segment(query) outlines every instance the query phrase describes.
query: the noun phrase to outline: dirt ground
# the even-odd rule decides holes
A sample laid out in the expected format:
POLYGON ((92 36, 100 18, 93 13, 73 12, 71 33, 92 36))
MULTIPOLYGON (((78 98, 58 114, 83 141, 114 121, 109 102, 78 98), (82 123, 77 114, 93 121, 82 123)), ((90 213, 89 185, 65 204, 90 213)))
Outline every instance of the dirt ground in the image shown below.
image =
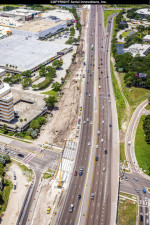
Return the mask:
POLYGON ((20 167, 15 163, 13 163, 10 167, 8 172, 7 173, 7 179, 11 180, 14 185, 14 183, 13 172, 15 171, 17 179, 17 186, 16 190, 12 189, 10 194, 8 204, 6 209, 2 216, 2 220, 1 224, 4 225, 16 225, 17 219, 23 203, 29 184, 26 180, 26 177, 24 176, 22 171, 20 167))
POLYGON ((50 223, 53 213, 53 212, 58 200, 61 193, 61 189, 58 189, 57 186, 58 182, 55 181, 57 180, 53 180, 49 181, 49 179, 45 179, 47 180, 44 180, 40 194, 36 208, 35 213, 33 219, 32 225, 43 224, 43 225, 47 225, 50 223), (51 208, 50 214, 47 214, 47 207, 50 206, 51 208))

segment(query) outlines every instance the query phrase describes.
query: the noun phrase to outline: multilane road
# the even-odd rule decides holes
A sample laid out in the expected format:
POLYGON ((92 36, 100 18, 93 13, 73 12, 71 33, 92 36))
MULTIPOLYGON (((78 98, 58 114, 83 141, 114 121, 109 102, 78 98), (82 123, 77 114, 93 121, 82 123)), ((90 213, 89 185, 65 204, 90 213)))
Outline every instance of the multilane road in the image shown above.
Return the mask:
POLYGON ((79 205, 78 195, 81 194, 82 196, 82 191, 84 186, 84 182, 86 177, 86 173, 88 162, 89 157, 92 131, 92 126, 93 104, 93 86, 94 64, 94 52, 91 48, 91 45, 95 46, 95 23, 92 23, 92 21, 95 21, 96 12, 96 8, 95 6, 91 6, 91 10, 89 27, 88 42, 88 60, 87 62, 86 87, 84 105, 83 110, 84 116, 83 116, 85 123, 86 124, 82 124, 82 130, 80 139, 78 152, 74 170, 78 172, 77 177, 73 176, 71 180, 69 190, 62 208, 56 224, 60 224, 65 225, 70 224, 74 224, 76 219, 77 214, 79 205), (70 204, 73 204, 74 206, 73 212, 71 214, 69 211, 70 204), (84 167, 82 176, 79 176, 80 167, 84 167))

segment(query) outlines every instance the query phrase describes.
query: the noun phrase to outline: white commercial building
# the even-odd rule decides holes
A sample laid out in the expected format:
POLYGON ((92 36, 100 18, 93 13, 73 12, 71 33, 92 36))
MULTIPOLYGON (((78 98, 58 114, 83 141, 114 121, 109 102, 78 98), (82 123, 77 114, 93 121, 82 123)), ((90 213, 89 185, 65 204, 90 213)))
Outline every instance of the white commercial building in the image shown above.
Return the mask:
POLYGON ((17 35, 25 36, 26 37, 30 37, 38 39, 46 36, 52 34, 50 35, 56 34, 56 33, 65 29, 66 29, 67 25, 67 22, 63 21, 59 21, 57 22, 51 21, 51 22, 40 20, 36 20, 38 21, 33 21, 26 24, 17 28, 13 29, 12 30, 12 34, 17 35))
POLYGON ((146 35, 143 39, 143 41, 148 42, 150 42, 150 35, 146 35))
POLYGON ((4 16, 13 17, 19 17, 24 21, 28 21, 33 19, 34 17, 35 16, 41 13, 41 11, 32 10, 26 9, 21 9, 19 8, 14 10, 8 11, 4 11, 3 14, 4 16))
POLYGON ((128 48, 125 48, 124 50, 125 54, 126 52, 130 52, 133 56, 134 58, 137 54, 140 55, 141 57, 145 57, 145 53, 147 52, 150 47, 150 45, 138 44, 134 44, 132 45, 128 48))
POLYGON ((46 19, 54 17, 60 18, 58 19, 62 20, 69 21, 74 19, 73 15, 68 10, 64 10, 60 9, 62 10, 58 9, 54 9, 56 10, 51 10, 43 13, 41 14, 41 18, 46 19))
POLYGON ((0 77, 4 75, 6 71, 5 69, 0 68, 0 77))
POLYGON ((3 121, 9 122, 14 119, 14 111, 13 102, 13 98, 9 84, 5 83, 2 83, 2 81, 0 81, 0 120, 3 121))
POLYGON ((145 9, 140 9, 135 12, 138 13, 142 18, 146 18, 149 14, 150 16, 150 9, 148 8, 143 8, 145 9))

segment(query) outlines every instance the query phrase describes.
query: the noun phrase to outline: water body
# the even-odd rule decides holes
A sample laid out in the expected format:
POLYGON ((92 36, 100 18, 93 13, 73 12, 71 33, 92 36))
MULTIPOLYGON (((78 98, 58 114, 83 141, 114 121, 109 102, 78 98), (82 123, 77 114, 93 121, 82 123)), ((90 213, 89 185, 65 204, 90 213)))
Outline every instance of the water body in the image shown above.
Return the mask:
POLYGON ((124 44, 118 44, 116 45, 117 51, 117 53, 118 55, 123 54, 125 53, 123 49, 124 48, 124 44))

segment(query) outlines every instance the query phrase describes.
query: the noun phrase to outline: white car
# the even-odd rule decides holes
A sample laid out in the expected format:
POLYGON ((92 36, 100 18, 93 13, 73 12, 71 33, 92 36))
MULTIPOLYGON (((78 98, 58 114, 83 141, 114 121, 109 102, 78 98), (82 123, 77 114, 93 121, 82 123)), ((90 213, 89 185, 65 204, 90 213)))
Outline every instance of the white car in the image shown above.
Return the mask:
POLYGON ((103 141, 105 140, 101 139, 101 143, 103 143, 103 141))
POLYGON ((109 103, 111 103, 111 100, 109 100, 109 103))
POLYGON ((100 135, 100 131, 96 132, 99 134, 97 135, 100 135))
POLYGON ((89 94, 89 97, 91 97, 91 94, 89 94))
POLYGON ((99 147, 99 145, 96 145, 96 149, 100 148, 99 147))
POLYGON ((102 120, 102 124, 104 124, 104 120, 102 120))
POLYGON ((89 118, 87 118, 87 122, 89 122, 89 118))
POLYGON ((129 140, 128 145, 131 145, 131 141, 130 142, 129 140))
POLYGON ((83 124, 87 123, 85 122, 87 121, 83 121, 83 124))
POLYGON ((99 86, 99 89, 101 89, 101 86, 99 86))
POLYGON ((104 109, 104 106, 102 106, 102 109, 104 109))
POLYGON ((104 168, 103 166, 103 172, 107 171, 106 170, 105 166, 104 168))
POLYGON ((88 142, 88 146, 92 145, 90 144, 92 143, 88 142))
POLYGON ((92 126, 92 121, 90 123, 92 126))

